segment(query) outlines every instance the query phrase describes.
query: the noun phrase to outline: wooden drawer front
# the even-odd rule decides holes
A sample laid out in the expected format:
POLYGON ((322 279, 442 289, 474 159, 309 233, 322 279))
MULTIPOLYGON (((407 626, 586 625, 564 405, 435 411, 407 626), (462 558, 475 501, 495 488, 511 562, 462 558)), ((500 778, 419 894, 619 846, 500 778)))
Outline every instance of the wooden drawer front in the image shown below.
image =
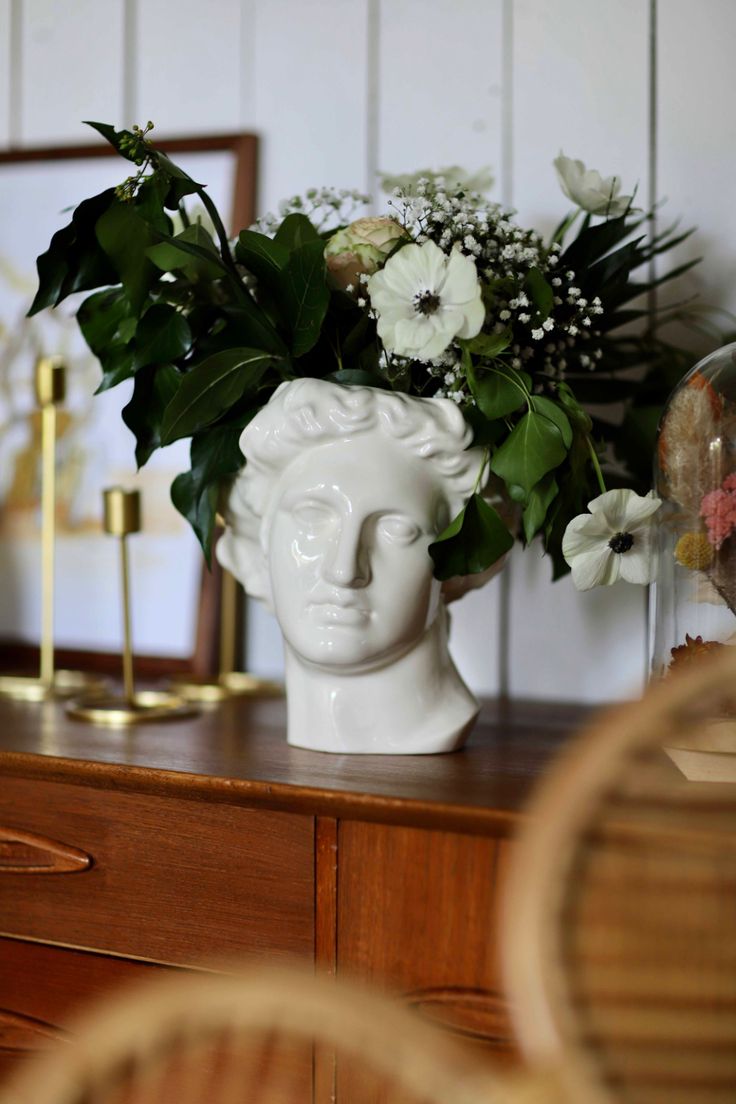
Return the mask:
POLYGON ((446 832, 341 821, 338 839, 338 969, 384 983, 403 993, 410 1004, 455 1032, 511 1057, 511 1039, 505 1003, 499 992, 495 930, 495 903, 497 882, 505 845, 494 839, 446 832))
MULTIPOLYGON (((273 1034, 230 1033, 226 1025, 230 1022, 230 1011, 223 1007, 220 1034, 213 1033, 210 1046, 205 1042, 206 1032, 191 1032, 191 1023, 197 1021, 197 1005, 181 1007, 181 1030, 177 1036, 151 1022, 151 1049, 163 1062, 144 1090, 138 1080, 134 1063, 116 1064, 119 1087, 83 1093, 85 1099, 115 1100, 119 1104, 142 1104, 142 1100, 171 1103, 183 1100, 245 1100, 248 1086, 258 1085, 258 1099, 308 1102, 312 1096, 313 1057, 311 1041, 296 1042, 273 1034), (137 1087, 123 1087, 127 1075, 132 1075, 137 1087)), ((39 1051, 69 1044, 80 1016, 97 1018, 95 1004, 107 1015, 108 1004, 115 1005, 118 994, 172 972, 178 971, 136 961, 0 938, 0 1081, 39 1051)), ((146 996, 139 993, 140 1009, 150 1007, 146 996)), ((215 1022, 210 1014, 201 1020, 211 1029, 215 1022)))
POLYGON ((98 949, 174 963, 189 964, 235 955, 313 954, 314 899, 313 823, 310 817, 250 810, 219 804, 99 790, 59 783, 0 778, 0 932, 84 948, 98 949))
POLYGON ((52 1046, 65 1037, 64 1026, 69 1016, 76 1014, 86 1001, 112 991, 117 986, 149 976, 162 968, 148 964, 0 938, 0 1076, 13 1069, 19 1060, 52 1046))

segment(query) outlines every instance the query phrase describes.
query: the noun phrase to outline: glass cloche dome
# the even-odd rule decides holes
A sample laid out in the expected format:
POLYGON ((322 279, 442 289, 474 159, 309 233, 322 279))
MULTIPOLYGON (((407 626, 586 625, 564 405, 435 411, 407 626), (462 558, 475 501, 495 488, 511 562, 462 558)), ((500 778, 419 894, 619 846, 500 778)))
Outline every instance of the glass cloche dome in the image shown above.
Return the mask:
POLYGON ((655 592, 655 613, 652 672, 655 677, 664 675, 721 646, 736 643, 736 342, 705 357, 687 374, 670 397, 660 423, 656 459, 655 490, 664 502, 658 514, 658 565, 655 592))

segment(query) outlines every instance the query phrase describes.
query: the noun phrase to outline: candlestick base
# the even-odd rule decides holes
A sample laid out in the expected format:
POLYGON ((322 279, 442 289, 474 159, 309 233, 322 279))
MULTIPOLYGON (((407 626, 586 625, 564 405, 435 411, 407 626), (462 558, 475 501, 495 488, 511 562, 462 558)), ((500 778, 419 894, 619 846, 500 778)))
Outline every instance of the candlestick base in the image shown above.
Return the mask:
POLYGON ((16 674, 0 674, 0 696, 28 702, 38 702, 50 700, 64 700, 83 693, 101 693, 108 685, 106 679, 81 671, 59 669, 55 671, 51 684, 36 676, 28 676, 16 674))
POLYGON ((180 695, 188 701, 203 704, 217 704, 229 698, 246 696, 271 698, 283 696, 285 691, 282 683, 256 676, 247 672, 234 671, 225 673, 212 680, 201 680, 185 677, 172 680, 172 686, 175 693, 180 695))
POLYGON ((136 691, 130 700, 122 695, 93 695, 69 702, 65 710, 70 718, 94 724, 117 727, 125 727, 146 723, 177 720, 196 715, 198 711, 195 705, 187 701, 180 695, 158 690, 136 691))

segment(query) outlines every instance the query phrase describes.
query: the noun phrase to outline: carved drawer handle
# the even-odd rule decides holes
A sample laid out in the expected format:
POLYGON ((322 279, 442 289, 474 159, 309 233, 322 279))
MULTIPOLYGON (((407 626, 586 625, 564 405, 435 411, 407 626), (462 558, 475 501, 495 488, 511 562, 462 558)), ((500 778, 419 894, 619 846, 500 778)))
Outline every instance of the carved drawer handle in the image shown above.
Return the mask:
POLYGON ((7 1052, 21 1052, 36 1051, 47 1048, 50 1043, 65 1039, 65 1034, 59 1029, 43 1021, 4 1009, 0 1009, 0 1050, 7 1052))
POLYGON ((405 995, 408 1003, 455 1033, 467 1037, 493 1043, 497 1047, 507 1047, 510 1043, 510 1030, 506 1005, 498 993, 490 990, 448 986, 415 990, 405 995))
POLYGON ((0 826, 0 873, 26 873, 30 874, 47 873, 53 874, 85 871, 92 865, 92 856, 72 846, 38 835, 20 830, 0 826))

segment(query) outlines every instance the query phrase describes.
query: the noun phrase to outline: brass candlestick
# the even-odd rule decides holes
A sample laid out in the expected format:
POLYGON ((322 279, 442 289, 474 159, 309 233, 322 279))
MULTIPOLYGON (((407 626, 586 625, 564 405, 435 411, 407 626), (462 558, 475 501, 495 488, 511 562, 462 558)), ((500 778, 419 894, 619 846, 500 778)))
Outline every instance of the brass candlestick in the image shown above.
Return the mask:
POLYGON ((54 651, 55 516, 56 510, 56 470, 57 406, 64 402, 66 390, 66 375, 64 365, 59 357, 42 357, 37 361, 35 369, 35 394, 41 413, 42 481, 41 501, 42 523, 42 561, 41 582, 42 604, 40 655, 40 671, 38 677, 11 675, 0 675, 0 695, 31 701, 68 697, 87 689, 104 686, 103 680, 79 671, 55 670, 54 651))
POLYGON ((128 726, 143 722, 168 720, 193 715, 197 710, 180 696, 165 691, 153 690, 135 691, 134 677, 130 601, 130 577, 127 542, 128 535, 141 531, 140 493, 136 490, 127 491, 119 486, 104 490, 104 530, 119 539, 120 557, 123 636, 122 668, 123 672, 123 695, 105 695, 95 694, 67 705, 67 712, 72 718, 98 724, 128 726))
POLYGON ((188 700, 213 704, 235 696, 251 696, 274 697, 284 695, 284 684, 235 669, 238 638, 240 627, 238 615, 238 582, 230 572, 222 568, 220 603, 220 629, 218 675, 214 680, 177 679, 173 682, 177 691, 188 700))

